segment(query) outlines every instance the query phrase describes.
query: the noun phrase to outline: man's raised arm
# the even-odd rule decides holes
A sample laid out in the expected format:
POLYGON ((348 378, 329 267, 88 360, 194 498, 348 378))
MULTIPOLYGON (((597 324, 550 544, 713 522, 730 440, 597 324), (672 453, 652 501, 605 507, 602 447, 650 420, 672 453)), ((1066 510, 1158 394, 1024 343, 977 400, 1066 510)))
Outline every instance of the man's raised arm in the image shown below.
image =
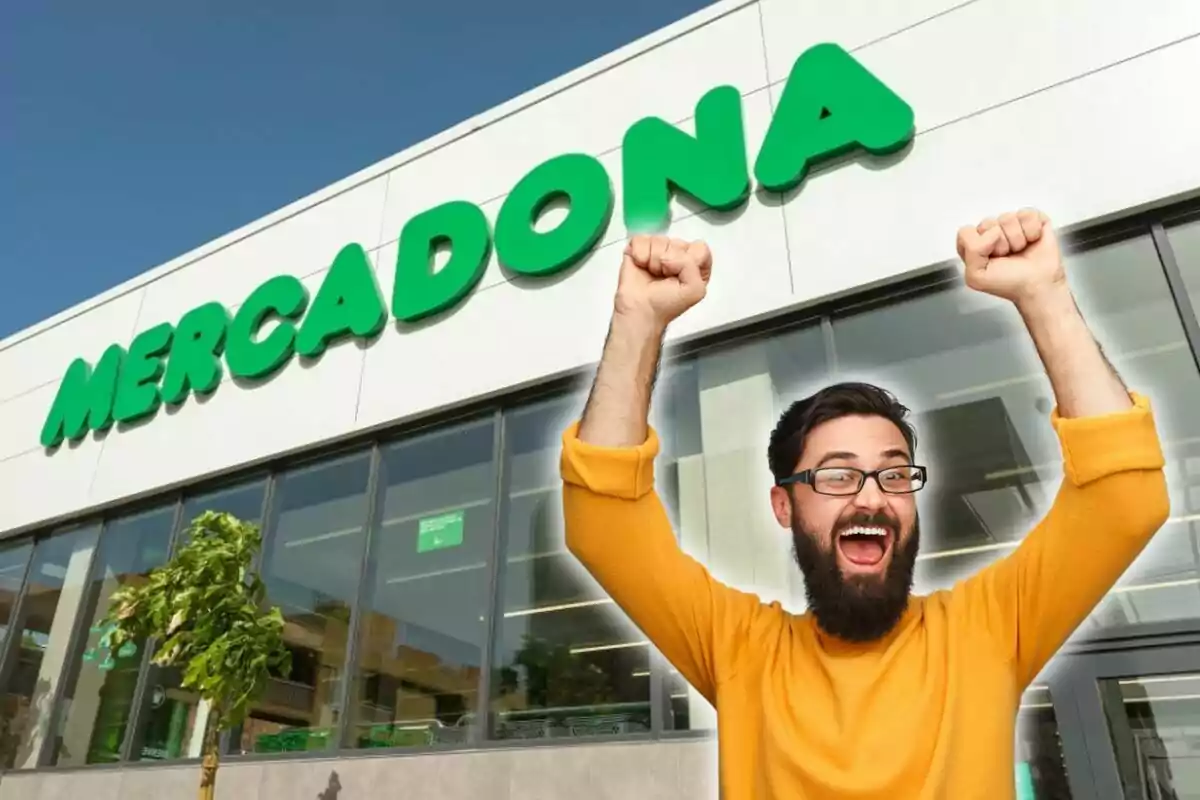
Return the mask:
POLYGON ((1014 663, 1022 686, 1027 685, 1122 575, 1168 517, 1169 500, 1163 471, 1164 460, 1149 403, 1144 397, 1130 393, 1103 354, 1076 305, 1068 285, 1056 235, 1043 213, 1027 210, 959 230, 958 245, 968 287, 1013 301, 1028 329, 1052 385, 1057 407, 1050 418, 1061 444, 1065 477, 1051 510, 1016 551, 967 582, 963 588, 1014 663))
POLYGON ((660 443, 647 421, 666 325, 704 297, 712 266, 711 255, 705 244, 645 236, 633 238, 625 250, 609 333, 583 418, 564 433, 562 460, 566 538, 569 549, 684 677, 713 703, 717 686, 731 673, 750 628, 779 613, 763 609, 757 598, 720 584, 699 564, 681 551, 654 486, 653 465, 660 443))

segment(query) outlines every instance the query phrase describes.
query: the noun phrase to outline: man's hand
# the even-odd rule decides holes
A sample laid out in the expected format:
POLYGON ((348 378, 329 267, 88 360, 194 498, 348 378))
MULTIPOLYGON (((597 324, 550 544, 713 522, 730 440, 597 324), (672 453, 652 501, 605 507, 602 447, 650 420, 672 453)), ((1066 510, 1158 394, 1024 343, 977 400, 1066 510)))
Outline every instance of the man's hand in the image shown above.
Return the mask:
POLYGON ((1127 410, 1132 404, 1130 395, 1090 332, 1068 288, 1058 240, 1044 213, 1028 209, 985 220, 977 226, 959 229, 956 249, 965 264, 965 280, 969 287, 1013 302, 1028 330, 1050 379, 1059 412, 1064 417, 1090 417, 1127 410))
POLYGON ((579 439, 590 444, 613 447, 632 447, 646 442, 651 394, 661 354, 662 340, 668 324, 705 297, 712 266, 711 252, 703 242, 686 242, 661 236, 634 236, 624 251, 610 328, 592 390, 579 427, 579 439))
POLYGON ((712 267, 712 256, 706 244, 700 241, 691 242, 659 236, 634 236, 624 250, 614 308, 615 315, 633 319, 661 330, 681 314, 704 298, 712 267))
POLYGON ((975 226, 962 227, 958 232, 957 251, 964 263, 966 283, 970 288, 1009 300, 1019 306, 1067 289, 1067 285, 1058 239, 1046 215, 1034 209, 1025 209, 1015 213, 1002 214, 998 219, 990 218, 975 226))

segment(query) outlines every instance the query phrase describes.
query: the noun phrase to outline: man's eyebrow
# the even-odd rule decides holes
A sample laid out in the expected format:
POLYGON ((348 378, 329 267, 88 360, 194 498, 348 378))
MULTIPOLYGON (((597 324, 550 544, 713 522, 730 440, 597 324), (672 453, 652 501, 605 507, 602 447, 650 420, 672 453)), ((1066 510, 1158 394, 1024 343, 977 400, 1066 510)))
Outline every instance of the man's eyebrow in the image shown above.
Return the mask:
POLYGON ((885 458, 897 458, 910 459, 911 457, 907 450, 900 448, 892 448, 887 450, 883 451, 882 456, 885 458))
MULTIPOLYGON (((830 461, 839 460, 854 460, 858 458, 857 454, 849 451, 832 451, 824 454, 814 466, 813 469, 818 468, 830 461)), ((881 456, 885 459, 900 458, 908 460, 910 456, 907 450, 900 448, 891 448, 886 450, 882 451, 881 456)))
POLYGON ((855 453, 847 451, 832 451, 824 454, 813 467, 819 468, 826 463, 833 460, 853 460, 859 457, 855 453))

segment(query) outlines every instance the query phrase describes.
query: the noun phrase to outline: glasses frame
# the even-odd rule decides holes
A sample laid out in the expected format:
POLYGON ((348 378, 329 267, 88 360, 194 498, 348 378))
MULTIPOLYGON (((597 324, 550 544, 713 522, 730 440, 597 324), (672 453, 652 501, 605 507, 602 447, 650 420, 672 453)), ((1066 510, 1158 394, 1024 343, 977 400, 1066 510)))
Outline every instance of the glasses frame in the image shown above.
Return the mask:
POLYGON ((847 497, 856 495, 862 491, 868 479, 874 479, 881 492, 891 495, 904 495, 913 494, 924 488, 929 477, 926 466, 911 464, 899 464, 868 471, 853 467, 823 467, 803 470, 777 482, 780 487, 798 484, 808 485, 815 492, 824 496, 847 497), (836 470, 853 472, 859 475, 858 487, 852 491, 841 493, 822 492, 816 488, 815 475, 824 470, 836 470), (884 487, 878 477, 881 472, 909 467, 915 471, 920 480, 920 487, 907 491, 890 491, 884 487))

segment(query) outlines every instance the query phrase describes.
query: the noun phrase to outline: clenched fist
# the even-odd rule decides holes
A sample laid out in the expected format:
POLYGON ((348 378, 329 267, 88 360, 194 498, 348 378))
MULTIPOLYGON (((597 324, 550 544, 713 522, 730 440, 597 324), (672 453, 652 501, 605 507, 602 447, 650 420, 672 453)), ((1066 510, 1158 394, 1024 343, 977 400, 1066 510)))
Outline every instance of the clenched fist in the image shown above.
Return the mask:
POLYGON ((704 298, 712 267, 712 258, 708 246, 700 241, 691 242, 660 236, 639 235, 632 238, 624 251, 615 303, 615 312, 623 316, 636 317, 663 328, 681 314, 704 298))
POLYGON ((1066 281, 1058 239, 1046 215, 1034 209, 1025 209, 1018 212, 1003 214, 997 219, 988 218, 977 226, 960 228, 957 239, 957 251, 965 266, 965 279, 968 287, 1020 304, 1050 291, 1066 288, 1066 281))

